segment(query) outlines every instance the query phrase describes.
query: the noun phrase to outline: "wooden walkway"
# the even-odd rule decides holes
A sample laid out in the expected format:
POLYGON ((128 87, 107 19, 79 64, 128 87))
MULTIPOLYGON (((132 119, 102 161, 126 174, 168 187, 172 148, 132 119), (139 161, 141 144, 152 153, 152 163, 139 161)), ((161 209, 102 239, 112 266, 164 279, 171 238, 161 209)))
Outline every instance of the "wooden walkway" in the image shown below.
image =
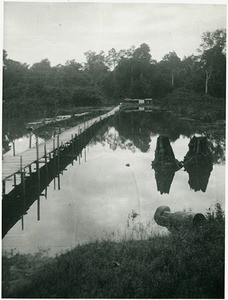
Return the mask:
POLYGON ((68 144, 75 137, 76 133, 78 136, 84 131, 96 123, 99 123, 99 121, 103 120, 110 116, 115 114, 119 109, 120 106, 118 105, 109 112, 89 120, 78 125, 58 135, 58 137, 49 140, 25 151, 14 156, 7 156, 3 157, 2 166, 2 181, 4 182, 14 175, 21 172, 32 164, 38 162, 47 155, 57 150, 59 146, 63 146, 68 144))

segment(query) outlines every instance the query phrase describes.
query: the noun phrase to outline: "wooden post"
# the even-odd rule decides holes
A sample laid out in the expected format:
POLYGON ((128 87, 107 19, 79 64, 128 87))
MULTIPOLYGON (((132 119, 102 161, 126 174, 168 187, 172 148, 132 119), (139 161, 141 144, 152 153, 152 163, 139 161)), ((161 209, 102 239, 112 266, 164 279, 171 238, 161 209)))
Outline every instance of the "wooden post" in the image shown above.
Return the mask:
POLYGON ((29 150, 31 147, 31 143, 32 137, 31 139, 32 135, 33 134, 29 133, 29 150))
POLYGON ((2 194, 5 195, 6 189, 6 183, 5 179, 2 183, 2 194))
POLYGON ((40 196, 38 196, 37 203, 37 219, 39 222, 40 218, 40 196))
POLYGON ((36 156, 37 160, 36 165, 37 165, 37 169, 38 179, 38 183, 39 187, 38 188, 40 187, 40 176, 39 161, 39 148, 38 141, 38 137, 36 137, 36 154, 37 158, 36 156))
POLYGON ((12 142, 13 146, 13 156, 15 156, 15 142, 14 141, 12 142))
MULTIPOLYGON (((20 156, 20 174, 22 174, 22 156, 20 156)), ((21 182, 22 184, 22 181, 21 182)))
POLYGON ((71 140, 72 144, 71 142, 72 148, 72 154, 74 154, 74 144, 73 133, 71 136, 71 140))
POLYGON ((53 155, 54 167, 55 165, 55 138, 53 138, 53 155))
POLYGON ((58 177, 58 190, 60 190, 60 176, 59 173, 57 179, 58 177))
POLYGON ((58 169, 59 171, 60 163, 60 157, 59 142, 59 133, 57 136, 57 157, 58 169))
POLYGON ((85 145, 84 152, 84 157, 86 163, 86 147, 85 145))
POLYGON ((22 160, 22 156, 20 156, 20 165, 21 181, 22 189, 23 203, 24 208, 25 206, 25 179, 23 167, 22 160))
POLYGON ((78 156, 79 158, 79 166, 80 164, 80 152, 78 156))
POLYGON ((53 152, 55 149, 55 137, 53 137, 53 152))
POLYGON ((47 156, 46 143, 45 141, 44 148, 45 162, 46 177, 46 184, 48 181, 48 171, 47 156))
POLYGON ((14 174, 14 188, 16 185, 16 174, 14 174))
POLYGON ((23 232, 24 229, 24 219, 22 214, 21 218, 22 230, 23 232))

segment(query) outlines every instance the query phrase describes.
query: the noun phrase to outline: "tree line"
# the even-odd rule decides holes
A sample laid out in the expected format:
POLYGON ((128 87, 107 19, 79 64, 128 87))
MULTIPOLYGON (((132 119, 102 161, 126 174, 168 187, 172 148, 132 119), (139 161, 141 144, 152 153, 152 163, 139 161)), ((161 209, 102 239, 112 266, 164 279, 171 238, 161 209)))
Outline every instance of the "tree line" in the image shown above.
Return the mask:
POLYGON ((212 32, 205 32, 202 36, 202 43, 199 47, 197 55, 191 55, 180 59, 174 51, 167 53, 160 62, 153 59, 148 45, 144 43, 137 48, 133 46, 126 50, 116 51, 113 47, 106 55, 102 50, 99 54, 90 50, 85 53, 86 62, 82 65, 74 60, 68 60, 65 65, 59 64, 52 67, 49 60, 45 59, 30 66, 8 58, 7 52, 3 49, 3 108, 14 114, 42 111, 56 111, 64 107, 89 106, 120 103, 125 97, 135 98, 150 97, 158 99, 163 98, 175 90, 184 89, 200 94, 207 94, 214 97, 225 98, 226 84, 226 31, 221 28, 212 32))

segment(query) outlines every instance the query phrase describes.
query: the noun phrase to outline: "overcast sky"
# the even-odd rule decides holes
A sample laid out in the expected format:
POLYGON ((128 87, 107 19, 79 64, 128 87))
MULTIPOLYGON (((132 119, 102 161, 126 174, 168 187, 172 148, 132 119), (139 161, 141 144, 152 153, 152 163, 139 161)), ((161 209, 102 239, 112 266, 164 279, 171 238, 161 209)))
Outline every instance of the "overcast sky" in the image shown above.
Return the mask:
POLYGON ((196 50, 201 42, 202 33, 206 31, 213 31, 220 28, 226 28, 226 5, 217 5, 207 4, 203 5, 189 4, 115 3, 60 3, 4 2, 4 25, 3 47, 7 52, 9 58, 30 64, 40 61, 45 58, 49 58, 51 65, 64 64, 69 58, 81 63, 85 61, 84 52, 91 50, 97 52, 103 50, 106 54, 112 47, 117 50, 130 48, 133 44, 137 48, 143 43, 147 43, 151 50, 152 58, 160 61, 165 54, 174 50, 180 58, 196 53, 196 50))

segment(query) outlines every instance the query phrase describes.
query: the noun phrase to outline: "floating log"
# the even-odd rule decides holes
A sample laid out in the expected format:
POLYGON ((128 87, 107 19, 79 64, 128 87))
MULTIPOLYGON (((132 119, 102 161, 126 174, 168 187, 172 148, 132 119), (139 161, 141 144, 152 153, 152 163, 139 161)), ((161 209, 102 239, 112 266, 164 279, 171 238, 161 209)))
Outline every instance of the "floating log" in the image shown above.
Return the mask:
POLYGON ((199 226, 203 224, 206 220, 206 217, 201 213, 178 211, 174 213, 171 213, 170 207, 166 206, 159 206, 155 212, 154 217, 154 219, 158 225, 166 227, 167 229, 171 231, 174 229, 179 229, 182 227, 186 227, 199 226))

